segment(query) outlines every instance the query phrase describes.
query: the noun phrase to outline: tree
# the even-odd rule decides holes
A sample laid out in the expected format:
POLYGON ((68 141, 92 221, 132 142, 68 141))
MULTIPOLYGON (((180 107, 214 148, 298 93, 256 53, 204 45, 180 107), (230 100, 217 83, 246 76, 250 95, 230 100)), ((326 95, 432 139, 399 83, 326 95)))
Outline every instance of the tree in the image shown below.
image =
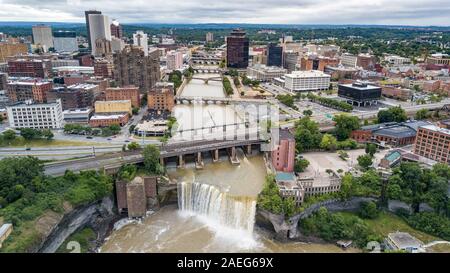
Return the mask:
POLYGON ((330 134, 324 134, 321 141, 320 146, 321 149, 332 151, 336 150, 337 145, 337 141, 335 137, 330 134))
POLYGON ((420 120, 427 119, 429 115, 428 113, 428 109, 421 109, 416 112, 415 117, 416 120, 420 120))
POLYGON ((363 169, 367 170, 373 163, 372 157, 369 155, 361 155, 357 157, 358 165, 362 167, 363 169))
POLYGON ((309 165, 311 163, 307 160, 302 158, 301 159, 297 159, 295 160, 294 171, 300 173, 300 172, 304 172, 309 165))
POLYGON ((387 110, 383 110, 379 111, 377 115, 378 121, 379 123, 392 122, 403 122, 407 120, 407 116, 405 111, 399 106, 395 107, 392 107, 387 110))
POLYGON ((319 130, 318 124, 314 121, 313 121, 308 117, 304 117, 295 123, 295 132, 296 148, 298 153, 308 150, 319 148, 322 139, 322 135, 319 130))
POLYGON ((308 109, 303 111, 303 115, 308 116, 312 116, 313 112, 312 110, 308 109))
POLYGON ((42 131, 42 137, 46 138, 48 140, 52 140, 54 136, 53 132, 49 129, 45 129, 43 130, 42 131))
POLYGON ((377 150, 377 146, 375 144, 371 143, 367 143, 365 149, 365 153, 368 154, 373 157, 377 150))
POLYGON ((127 147, 128 147, 128 150, 136 150, 140 148, 140 145, 139 144, 135 142, 130 142, 132 143, 129 143, 127 147))
POLYGON ((335 124, 336 130, 335 128, 337 139, 341 141, 348 139, 352 131, 360 128, 359 119, 357 116, 351 116, 344 114, 340 114, 342 115, 337 115, 333 117, 333 121, 337 124, 335 124))
POLYGON ((128 181, 132 181, 136 175, 137 171, 137 169, 136 165, 130 164, 126 164, 120 168, 118 174, 118 178, 121 180, 128 181))
POLYGON ((151 174, 162 174, 163 172, 162 166, 160 164, 160 152, 158 148, 154 145, 148 145, 143 149, 144 164, 146 171, 150 173, 151 174))
POLYGON ((41 131, 37 130, 38 129, 27 128, 23 128, 19 130, 22 137, 26 140, 31 140, 36 139, 41 137, 41 131))
POLYGON ((12 130, 8 130, 4 132, 3 135, 4 140, 9 141, 11 141, 15 139, 16 137, 16 133, 12 130))
POLYGON ((137 107, 133 107, 132 109, 132 113, 133 115, 137 115, 139 112, 139 108, 137 107))
POLYGON ((368 201, 370 202, 362 202, 360 205, 359 213, 358 213, 361 218, 368 219, 374 219, 378 217, 379 213, 376 203, 372 201, 368 201))

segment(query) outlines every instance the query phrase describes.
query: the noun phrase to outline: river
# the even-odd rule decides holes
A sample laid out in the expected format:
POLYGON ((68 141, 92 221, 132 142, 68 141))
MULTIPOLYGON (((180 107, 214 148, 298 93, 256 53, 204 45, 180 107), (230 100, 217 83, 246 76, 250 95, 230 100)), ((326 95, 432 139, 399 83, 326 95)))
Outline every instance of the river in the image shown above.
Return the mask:
MULTIPOLYGON (((101 252, 339 252, 343 250, 332 244, 311 244, 296 242, 282 243, 272 240, 270 232, 254 226, 257 195, 262 189, 265 180, 266 170, 263 156, 258 154, 248 157, 239 148, 237 152, 240 162, 238 166, 230 164, 228 157, 224 152, 220 157, 220 162, 212 163, 211 157, 204 156, 205 167, 201 170, 196 170, 193 159, 187 158, 186 169, 177 169, 175 163, 168 163, 166 167, 169 178, 178 185, 178 205, 172 205, 163 207, 159 210, 138 223, 132 223, 114 231, 101 248, 101 252)), ((192 80, 183 91, 182 95, 199 96, 223 96, 221 83, 211 82, 207 85, 202 81, 192 80)), ((176 105, 174 112, 183 113, 178 121, 187 126, 193 122, 194 116, 212 122, 220 122, 220 118, 216 119, 206 111, 196 116, 191 113, 193 105, 176 105)), ((225 105, 215 105, 217 112, 225 105)), ((225 115, 237 115, 233 112, 225 112, 225 115)))

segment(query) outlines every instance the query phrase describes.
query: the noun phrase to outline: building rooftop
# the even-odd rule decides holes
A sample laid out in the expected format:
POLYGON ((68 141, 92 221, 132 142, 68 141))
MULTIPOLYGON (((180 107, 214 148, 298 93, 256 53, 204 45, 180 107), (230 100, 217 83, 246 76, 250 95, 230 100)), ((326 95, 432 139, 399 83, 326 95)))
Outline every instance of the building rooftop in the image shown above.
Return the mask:
POLYGON ((377 124, 373 125, 363 126, 361 129, 365 131, 371 131, 375 135, 380 135, 394 137, 398 138, 411 137, 415 136, 419 127, 427 125, 430 125, 430 123, 425 121, 408 121, 400 123, 393 122, 377 124))
POLYGON ((98 87, 98 85, 87 83, 77 83, 79 84, 74 84, 67 87, 69 89, 92 89, 98 87))
POLYGON ((101 104, 116 103, 131 103, 131 100, 111 100, 109 101, 96 101, 95 104, 101 104))
POLYGON ((90 108, 79 108, 77 109, 71 109, 65 110, 64 109, 63 114, 67 115, 68 114, 88 114, 92 112, 93 110, 90 108))
POLYGON ((295 139, 293 134, 288 130, 290 129, 280 129, 279 132, 279 136, 280 140, 284 139, 293 140, 295 139))
POLYGON ((118 114, 105 115, 97 114, 93 115, 90 119, 91 120, 106 120, 115 119, 119 119, 125 116, 126 115, 128 115, 128 113, 120 113, 118 114))
POLYGON ((432 124, 426 124, 428 125, 420 126, 422 128, 436 132, 442 133, 445 134, 450 135, 450 130, 445 128, 442 128, 432 124))
POLYGON ((7 108, 25 107, 27 106, 38 107, 40 106, 45 107, 51 107, 56 106, 61 104, 61 99, 57 99, 55 102, 43 103, 35 103, 32 101, 20 102, 10 106, 7 106, 7 108))
POLYGON ((277 172, 275 177, 276 181, 296 181, 294 173, 290 172, 277 172))
POLYGON ((31 78, 27 80, 28 79, 21 79, 15 80, 10 78, 8 81, 8 84, 15 85, 34 85, 38 86, 47 84, 51 83, 50 81, 46 81, 44 80, 31 78))
POLYGON ((356 82, 349 84, 339 84, 339 86, 343 86, 348 87, 359 90, 369 90, 378 89, 382 88, 374 85, 371 85, 367 82, 356 81, 356 82))
POLYGON ((308 71, 293 71, 292 73, 284 75, 287 77, 292 78, 298 78, 317 77, 332 77, 329 75, 324 73, 324 72, 317 70, 312 70, 308 71))
POLYGON ((419 240, 408 233, 404 232, 397 232, 393 233, 388 233, 388 238, 393 242, 398 249, 418 248, 422 247, 423 243, 419 240))

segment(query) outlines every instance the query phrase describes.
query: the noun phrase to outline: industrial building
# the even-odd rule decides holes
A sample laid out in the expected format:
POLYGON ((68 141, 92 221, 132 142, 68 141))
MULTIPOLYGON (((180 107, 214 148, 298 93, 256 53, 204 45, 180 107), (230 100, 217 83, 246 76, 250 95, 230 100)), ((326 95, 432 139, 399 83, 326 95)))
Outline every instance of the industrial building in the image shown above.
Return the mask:
POLYGON ((438 162, 450 164, 450 129, 443 128, 430 124, 419 127, 418 130, 416 140, 414 146, 414 153, 416 154, 438 162))

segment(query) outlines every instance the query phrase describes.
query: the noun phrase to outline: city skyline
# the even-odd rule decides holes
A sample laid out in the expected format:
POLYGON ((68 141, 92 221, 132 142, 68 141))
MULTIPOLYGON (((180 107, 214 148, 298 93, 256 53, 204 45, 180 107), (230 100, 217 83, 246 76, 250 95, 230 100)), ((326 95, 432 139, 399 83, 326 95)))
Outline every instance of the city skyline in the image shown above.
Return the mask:
POLYGON ((386 0, 372 0, 368 1, 342 0, 331 1, 325 0, 314 1, 308 0, 296 1, 292 0, 274 1, 247 1, 244 7, 241 2, 236 0, 206 4, 205 0, 193 0, 178 2, 174 0, 145 2, 147 1, 133 0, 127 1, 127 7, 120 6, 122 4, 104 0, 86 1, 82 0, 48 1, 23 0, 19 1, 5 0, 0 0, 2 7, 0 14, 0 21, 24 21, 67 22, 82 23, 84 19, 84 11, 91 9, 101 10, 112 18, 118 18, 121 23, 181 23, 198 24, 213 23, 284 24, 330 24, 343 25, 348 24, 373 25, 450 26, 447 14, 450 10, 445 0, 434 0, 430 1, 418 0, 409 1, 403 0, 390 1, 386 0))

